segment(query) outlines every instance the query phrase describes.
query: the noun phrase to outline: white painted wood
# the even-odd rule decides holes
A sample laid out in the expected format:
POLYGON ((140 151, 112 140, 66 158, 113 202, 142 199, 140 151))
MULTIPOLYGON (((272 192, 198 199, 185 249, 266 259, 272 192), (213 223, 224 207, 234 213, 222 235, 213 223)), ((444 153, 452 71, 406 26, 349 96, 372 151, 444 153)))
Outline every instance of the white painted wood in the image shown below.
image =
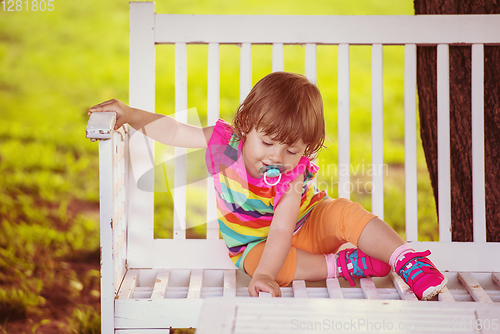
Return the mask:
POLYGON ((499 287, 500 285, 500 273, 492 273, 492 279, 499 287))
MULTIPOLYGON (((154 259, 153 268, 162 269, 234 269, 234 265, 227 255, 227 248, 222 239, 216 240, 190 239, 183 240, 163 239, 154 239, 152 242, 155 256, 152 258, 154 259), (183 254, 182 258, 170 255, 172 254, 183 254)), ((459 271, 472 271, 485 272, 500 271, 500 261, 493 261, 489 258, 481 257, 476 255, 483 252, 489 254, 500 254, 500 243, 492 243, 480 244, 465 242, 442 243, 440 242, 413 242, 410 244, 416 251, 423 251, 429 249, 432 253, 430 258, 433 262, 440 270, 459 271), (450 254, 455 254, 451 258, 450 254)))
POLYGON ((293 294, 295 298, 308 298, 308 295, 306 285, 304 280, 294 280, 292 283, 293 294))
POLYGON ((349 44, 340 44, 338 47, 338 169, 339 173, 338 178, 338 189, 339 197, 350 199, 350 86, 349 55, 349 44))
POLYGON ((101 294, 101 310, 103 319, 101 325, 102 331, 109 331, 113 329, 113 323, 110 319, 114 319, 114 307, 113 307, 115 292, 114 280, 113 249, 113 230, 112 226, 113 206, 112 198, 113 184, 113 170, 112 165, 113 163, 112 140, 104 141, 99 141, 99 175, 100 209, 100 224, 101 256, 100 260, 101 276, 100 286, 101 294))
MULTIPOLYGON (((490 309, 479 303, 408 302, 397 300, 345 300, 341 301, 328 299, 295 299, 273 298, 268 300, 264 303, 256 298, 229 298, 219 299, 211 298, 205 300, 200 321, 197 326, 198 333, 226 333, 228 328, 233 329, 228 333, 322 333, 335 331, 342 332, 361 332, 371 333, 382 332, 387 333, 392 332, 405 333, 410 331, 417 333, 429 333, 458 332, 452 326, 452 322, 458 320, 468 324, 475 324, 476 314, 481 314, 483 318, 492 317, 491 313, 485 313, 490 309), (382 331, 382 320, 386 326, 382 331), (227 317, 227 313, 231 314, 229 322, 227 317), (341 325, 337 331, 336 322, 341 325), (406 329, 405 325, 412 326, 406 329), (328 330, 325 324, 329 324, 328 330), (352 326, 354 321, 356 327, 352 326)), ((460 329, 461 333, 477 333, 476 328, 460 329)), ((500 310, 500 305, 493 305, 494 311, 500 310)))
POLYGON ((139 277, 139 271, 137 270, 128 270, 128 271, 125 276, 124 280, 118 294, 118 298, 121 299, 129 299, 133 297, 134 291, 137 285, 138 275, 139 277))
POLYGON ((214 42, 234 44, 242 43, 265 44, 279 43, 292 44, 303 44, 307 43, 324 44, 393 44, 401 45, 407 43, 423 44, 484 43, 500 43, 500 38, 496 32, 500 30, 499 15, 444 15, 437 18, 433 15, 404 16, 373 15, 367 16, 324 16, 318 15, 308 16, 234 15, 183 15, 157 14, 156 19, 156 43, 167 43, 188 42, 203 43, 214 42))
POLYGON ((316 44, 306 44, 305 49, 305 75, 309 80, 310 81, 315 84, 317 83, 317 49, 316 44))
POLYGON ((227 269, 225 270, 224 271, 224 277, 223 296, 226 297, 236 297, 236 269, 227 269))
POLYGON ((191 327, 195 328, 197 326, 204 299, 169 298, 155 300, 147 299, 132 299, 127 300, 117 299, 115 302, 115 328, 120 329, 152 329, 167 328, 171 327, 176 328, 187 328, 191 327))
POLYGON ((262 291, 259 291, 259 298, 272 298, 272 297, 271 293, 266 292, 262 291))
POLYGON ((284 47, 283 43, 273 43, 272 50, 272 72, 280 71, 284 71, 284 47))
POLYGON ((401 300, 414 301, 418 301, 418 299, 409 286, 394 272, 393 271, 390 275, 391 280, 392 280, 394 285, 400 296, 401 300))
MULTIPOLYGON (((132 267, 150 268, 153 260, 150 256, 152 247, 150 242, 153 238, 154 210, 154 193, 140 190, 137 186, 137 182, 142 175, 154 167, 154 160, 151 159, 150 152, 154 152, 154 141, 144 136, 129 126, 129 148, 130 160, 127 169, 131 171, 128 176, 128 208, 128 228, 128 240, 127 263, 132 267), (135 136, 136 140, 132 140, 135 136)), ((130 3, 130 51, 129 58, 130 62, 129 75, 129 102, 130 106, 153 112, 155 111, 155 54, 154 37, 155 33, 154 26, 154 3, 130 3)), ((153 190, 154 183, 152 179, 143 184, 153 190)))
POLYGON ((407 242, 418 241, 418 224, 417 201, 417 141, 416 88, 416 79, 417 67, 416 48, 416 44, 406 44, 405 48, 404 73, 405 123, 405 210, 405 222, 406 238, 407 242))
POLYGON ((159 270, 156 278, 153 290, 151 297, 151 299, 161 299, 165 298, 165 296, 167 289, 170 275, 170 271, 168 270, 159 270))
MULTIPOLYGON (((406 284, 393 273, 394 288, 375 287, 371 279, 360 281, 361 288, 340 288, 339 280, 327 280, 326 286, 306 287, 303 281, 295 281, 292 287, 282 288, 283 298, 274 298, 251 307, 243 305, 236 311, 236 299, 246 299, 250 304, 259 302, 259 298, 234 298, 248 295, 247 286, 249 278, 236 270, 229 258, 223 240, 218 240, 214 191, 207 201, 207 240, 185 240, 185 195, 175 195, 176 233, 173 240, 153 240, 153 193, 137 190, 137 178, 154 166, 153 143, 132 130, 124 137, 135 145, 123 151, 125 157, 131 156, 124 169, 121 160, 111 157, 99 167, 116 164, 102 175, 119 175, 126 169, 127 178, 120 181, 113 196, 102 199, 101 214, 101 231, 112 235, 102 237, 103 263, 109 260, 109 253, 115 256, 114 268, 103 267, 102 309, 103 333, 112 333, 113 318, 118 332, 162 332, 161 328, 178 327, 197 327, 203 300, 209 301, 211 296, 223 296, 211 310, 215 315, 222 314, 223 332, 253 332, 263 323, 255 318, 260 312, 292 310, 287 316, 305 315, 305 319, 334 314, 343 316, 365 314, 375 320, 384 316, 432 318, 438 313, 474 319, 474 312, 484 317, 495 303, 412 303, 390 300, 399 296, 403 299, 417 300, 406 284), (120 282, 126 261, 129 268, 155 268, 135 270, 129 269, 120 290, 121 297, 114 302, 113 288, 109 289, 109 282, 120 282), (251 320, 252 327, 245 328, 239 321, 240 311, 251 320), (342 302, 332 301, 340 311, 322 303, 329 298, 345 298, 342 302), (113 232, 109 219, 102 217, 107 211, 116 212, 113 232), (221 269, 220 276, 210 274, 204 269, 221 269), (381 300, 351 300, 364 297, 371 299, 377 295, 381 300), (173 273, 185 268, 177 279, 173 273), (301 294, 310 298, 292 298, 301 294), (163 277, 170 271, 168 282, 163 277)), ((240 99, 244 98, 252 86, 251 43, 273 43, 273 72, 284 68, 283 44, 305 44, 307 78, 317 81, 316 44, 339 44, 339 196, 349 198, 350 137, 349 128, 349 44, 373 44, 373 84, 372 105, 382 111, 382 44, 405 44, 405 157, 407 238, 416 250, 432 249, 431 259, 440 270, 482 272, 483 276, 469 274, 477 279, 494 301, 500 301, 499 290, 490 290, 493 282, 483 285, 484 276, 500 269, 500 262, 477 254, 500 254, 500 243, 469 243, 441 242, 451 238, 450 220, 441 218, 440 242, 418 242, 416 191, 416 44, 488 43, 489 37, 499 44, 499 15, 471 16, 331 17, 318 16, 312 17, 155 15, 153 3, 131 3, 130 105, 154 112, 154 41, 161 43, 176 43, 176 114, 182 122, 186 114, 178 113, 187 109, 186 42, 209 43, 208 106, 208 124, 213 125, 219 116, 220 98, 220 70, 219 43, 228 43, 231 36, 236 36, 234 43, 241 44, 240 99), (231 29, 220 28, 233 20, 239 24, 230 24, 231 29), (348 174, 340 173, 344 163, 348 174), (348 187, 340 190, 342 183, 348 187)), ((448 146, 448 180, 449 176, 449 101, 448 74, 447 45, 440 45, 438 53, 438 97, 440 120, 440 145, 448 146), (442 121, 443 115, 447 117, 447 126, 442 121), (441 134, 448 131, 448 139, 441 134)), ((484 50, 482 46, 473 45, 473 110, 483 109, 481 69, 484 50)), ((439 296, 440 300, 472 301, 466 290, 444 290, 439 296)), ((122 148, 100 142, 100 150, 104 156, 116 148, 122 155, 122 148)), ((485 235, 485 226, 479 226, 474 229, 476 237, 485 235)), ((482 165, 473 169, 484 178, 484 155, 482 165)), ((174 187, 181 189, 187 180, 183 175, 174 187)), ((186 167, 179 161, 180 166, 176 166, 176 179, 186 167)), ((474 189, 475 211, 481 198, 474 189)), ((473 129, 473 142, 480 143, 478 132, 473 129)), ((490 277, 496 285, 500 283, 497 272, 490 277)), ((473 124, 479 124, 477 114, 473 112, 473 124)), ((374 133, 373 146, 382 135, 374 133)), ((290 327, 290 317, 287 324, 279 328, 286 330, 290 327)), ((475 161, 480 161, 479 154, 473 154, 475 161)), ((210 327, 209 333, 217 333, 210 327)))
POLYGON ((442 302, 455 302, 455 300, 454 298, 446 285, 438 295, 438 300, 442 302))
POLYGON ((128 329, 126 330, 117 330, 113 333, 118 334, 169 334, 171 330, 167 329, 128 329))
MULTIPOLYGON (((175 165, 174 188, 173 194, 174 198, 174 216, 173 239, 186 239, 186 199, 187 169, 187 148, 175 147, 175 165)), ((175 46, 175 117, 178 122, 187 123, 187 50, 186 43, 176 43, 175 46)))
POLYGON ((344 298, 342 294, 342 293, 338 279, 339 278, 334 278, 330 279, 327 279, 326 282, 329 298, 342 299, 344 298))
POLYGON ((489 303, 494 303, 478 282, 472 275, 471 273, 459 272, 458 277, 459 281, 463 284, 469 293, 476 302, 489 303))
POLYGON ((372 278, 368 277, 360 279, 360 283, 361 289, 365 298, 368 299, 380 299, 377 289, 374 283, 372 278))
POLYGON ((199 299, 201 295, 201 291, 203 283, 203 270, 201 269, 196 269, 191 271, 191 275, 188 292, 187 299, 199 299))
POLYGON ((475 312, 476 314, 476 329, 481 330, 481 334, 497 334, 500 329, 498 323, 500 321, 499 317, 500 311, 496 309, 479 309, 475 312))
POLYGON ((150 242, 152 242, 155 256, 153 256, 153 268, 160 269, 234 269, 235 267, 228 255, 227 248, 223 239, 177 239, 155 239, 150 242), (182 254, 182 256, 172 256, 172 254, 182 254))
POLYGON ((374 170, 372 176, 372 191, 371 195, 372 203, 372 207, 371 211, 383 220, 384 218, 384 189, 383 146, 383 48, 381 44, 373 44, 372 49, 371 86, 371 99, 372 105, 371 116, 372 144, 371 142, 372 152, 372 165, 374 170))
MULTIPOLYGON (((232 333, 237 312, 237 307, 232 303, 215 303, 213 298, 206 303, 204 302, 203 311, 200 317, 200 324, 204 324, 200 327, 197 325, 196 334, 212 334, 216 333, 227 334, 232 333)), ((233 300, 236 298, 226 298, 229 300, 233 300)))
POLYGON ((447 242, 451 241, 451 187, 450 164, 450 121, 449 88, 449 46, 445 44, 440 44, 437 48, 437 99, 438 143, 438 181, 439 235, 439 242, 447 242))
POLYGON ((486 226, 485 203, 485 175, 484 146, 484 44, 474 44, 472 47, 472 66, 471 87, 472 93, 471 97, 472 107, 472 163, 473 195, 473 236, 474 242, 486 242, 486 226))
MULTIPOLYGON (((208 66, 208 90, 207 95, 208 100, 207 111, 207 126, 215 125, 216 122, 219 117, 220 101, 220 60, 219 43, 209 43, 208 66)), ((219 228, 217 216, 216 201, 216 195, 212 178, 208 176, 207 181, 207 226, 206 239, 219 239, 219 228)))
POLYGON ((428 249, 432 252, 429 258, 441 271, 448 271, 485 272, 500 271, 500 261, 494 261, 491 257, 485 256, 481 256, 478 254, 500 254, 500 243, 482 243, 460 242, 413 242, 409 244, 417 251, 423 251, 428 249))
POLYGON ((252 52, 250 43, 242 43, 241 47, 240 56, 240 102, 243 102, 246 97, 250 91, 252 87, 252 52))

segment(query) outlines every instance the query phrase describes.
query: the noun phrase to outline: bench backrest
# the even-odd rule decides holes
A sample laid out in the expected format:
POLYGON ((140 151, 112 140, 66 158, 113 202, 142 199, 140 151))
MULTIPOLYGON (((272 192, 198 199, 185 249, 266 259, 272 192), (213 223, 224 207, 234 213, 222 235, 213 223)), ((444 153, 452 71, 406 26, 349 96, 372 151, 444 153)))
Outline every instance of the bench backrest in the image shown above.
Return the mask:
MULTIPOLYGON (((406 240, 418 242, 417 195, 417 114, 416 85, 416 45, 437 45, 439 188, 439 243, 451 242, 450 148, 449 121, 449 45, 472 45, 472 110, 474 243, 486 244, 484 175, 483 81, 484 69, 484 44, 500 44, 500 15, 386 16, 297 16, 177 15, 155 14, 154 3, 141 2, 130 4, 130 106, 155 111, 155 44, 175 44, 175 108, 179 121, 187 122, 187 114, 178 112, 187 109, 187 44, 208 44, 208 124, 214 124, 219 117, 220 95, 220 61, 219 46, 223 44, 236 44, 241 46, 240 61, 240 100, 244 99, 252 85, 252 44, 272 44, 272 71, 284 70, 284 45, 300 44, 305 46, 305 75, 315 83, 319 66, 316 53, 317 45, 338 45, 338 92, 327 92, 338 95, 338 139, 339 197, 349 198, 350 168, 350 78, 349 55, 350 45, 371 45, 371 92, 372 166, 383 166, 383 47, 389 45, 404 45, 405 215, 406 240)), ((119 219, 115 219, 115 230, 108 233, 122 233, 115 237, 115 277, 120 276, 126 265, 131 268, 233 268, 223 241, 219 239, 214 193, 211 179, 207 178, 207 231, 205 240, 186 239, 186 178, 190 171, 185 158, 187 149, 175 148, 174 217, 173 239, 154 239, 154 193, 137 189, 137 176, 154 165, 133 165, 130 161, 151 161, 149 154, 154 151, 154 142, 130 128, 126 134, 115 133, 115 139, 109 143, 101 142, 102 150, 130 151, 130 156, 123 154, 115 159, 117 165, 114 177, 118 184, 107 192, 118 196, 111 209, 104 213, 104 222, 120 211, 119 219), (140 138, 144 145, 129 145, 128 138, 140 138), (125 180, 120 177, 119 171, 127 171, 125 180)), ((384 213, 383 173, 374 173, 372 177, 372 211, 383 219, 384 213)), ((460 262, 455 262, 448 269, 458 266, 460 262)), ((109 159, 100 164, 111 164, 109 159)), ((488 264, 476 264, 482 268, 488 264)))

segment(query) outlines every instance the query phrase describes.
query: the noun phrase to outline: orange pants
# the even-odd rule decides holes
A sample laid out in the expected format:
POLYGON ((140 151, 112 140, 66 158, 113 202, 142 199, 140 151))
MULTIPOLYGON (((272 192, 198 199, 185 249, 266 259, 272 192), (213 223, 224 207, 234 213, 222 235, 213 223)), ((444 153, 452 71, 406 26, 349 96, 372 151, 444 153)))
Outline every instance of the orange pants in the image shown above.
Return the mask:
MULTIPOLYGON (((285 286, 291 283, 295 273, 297 254, 297 248, 312 253, 321 254, 336 253, 342 244, 349 242, 357 246, 360 235, 367 223, 372 219, 377 216, 372 213, 367 211, 359 204, 343 198, 334 199, 326 198, 315 206, 307 220, 299 231, 293 235, 292 242, 292 246, 285 261, 276 278, 276 282, 281 286, 285 286)), ((245 271, 252 277, 260 261, 266 242, 262 242, 255 246, 247 255, 244 262, 245 271)))

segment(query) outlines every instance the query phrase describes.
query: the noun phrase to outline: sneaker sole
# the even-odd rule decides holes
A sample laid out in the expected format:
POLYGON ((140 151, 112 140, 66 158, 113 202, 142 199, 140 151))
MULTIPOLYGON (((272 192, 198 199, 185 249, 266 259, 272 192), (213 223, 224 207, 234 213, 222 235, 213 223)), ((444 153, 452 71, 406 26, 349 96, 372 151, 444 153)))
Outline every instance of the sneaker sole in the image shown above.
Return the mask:
POLYGON ((422 299, 420 300, 430 300, 440 292, 441 292, 448 282, 447 278, 445 277, 443 281, 437 286, 430 287, 423 292, 422 299))

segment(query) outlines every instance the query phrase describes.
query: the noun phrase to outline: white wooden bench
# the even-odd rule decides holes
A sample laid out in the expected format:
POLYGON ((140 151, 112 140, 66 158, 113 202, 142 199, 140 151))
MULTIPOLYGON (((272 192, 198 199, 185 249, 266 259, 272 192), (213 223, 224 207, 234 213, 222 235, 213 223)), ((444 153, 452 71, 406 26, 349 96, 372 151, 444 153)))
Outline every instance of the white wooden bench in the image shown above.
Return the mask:
MULTIPOLYGON (((406 238, 416 250, 431 249, 433 262, 444 272, 450 283, 439 296, 439 301, 491 303, 491 312, 497 312, 500 299, 500 243, 486 243, 484 179, 483 84, 483 44, 500 44, 500 15, 474 16, 280 16, 180 15, 156 14, 153 2, 139 2, 130 4, 130 106, 155 112, 155 44, 175 44, 175 111, 187 110, 186 45, 190 43, 208 43, 208 123, 213 124, 219 116, 220 74, 219 44, 236 44, 241 46, 240 77, 240 99, 244 98, 251 88, 252 80, 251 56, 252 44, 272 44, 272 71, 284 69, 284 44, 305 44, 305 74, 314 82, 321 65, 316 62, 316 45, 330 44, 338 46, 338 92, 322 91, 323 95, 338 94, 339 123, 326 126, 338 126, 339 166, 350 166, 349 101, 349 45, 372 45, 372 165, 383 164, 382 119, 382 51, 384 45, 405 45, 404 85, 405 105, 405 206, 406 238), (474 243, 451 242, 450 203, 450 189, 448 49, 450 44, 472 45, 472 72, 474 215, 474 243), (417 44, 438 45, 439 199, 439 242, 419 242, 417 219, 417 182, 416 48, 417 44)), ((208 179, 207 228, 206 239, 186 239, 186 220, 186 175, 189 171, 186 161, 178 157, 187 154, 185 149, 176 149, 176 180, 173 188, 175 217, 173 239, 153 239, 154 194, 137 189, 137 176, 153 166, 136 161, 150 162, 147 146, 152 149, 155 143, 128 127, 113 132, 108 118, 97 127, 102 129, 86 135, 90 138, 99 139, 102 333, 165 333, 170 328, 197 327, 203 300, 208 297, 234 297, 247 296, 248 276, 239 272, 229 259, 223 240, 219 239, 213 187, 208 179), (130 138, 144 140, 147 145, 130 145, 130 138)), ((393 274, 386 278, 362 279, 354 289, 337 279, 313 285, 300 280, 283 289, 283 299, 294 297, 350 299, 387 299, 415 301, 416 297, 398 277, 393 274)), ((373 175, 372 211, 383 218, 383 175, 373 175)), ((350 182, 349 175, 339 174, 339 196, 350 198, 343 185, 350 182)))

